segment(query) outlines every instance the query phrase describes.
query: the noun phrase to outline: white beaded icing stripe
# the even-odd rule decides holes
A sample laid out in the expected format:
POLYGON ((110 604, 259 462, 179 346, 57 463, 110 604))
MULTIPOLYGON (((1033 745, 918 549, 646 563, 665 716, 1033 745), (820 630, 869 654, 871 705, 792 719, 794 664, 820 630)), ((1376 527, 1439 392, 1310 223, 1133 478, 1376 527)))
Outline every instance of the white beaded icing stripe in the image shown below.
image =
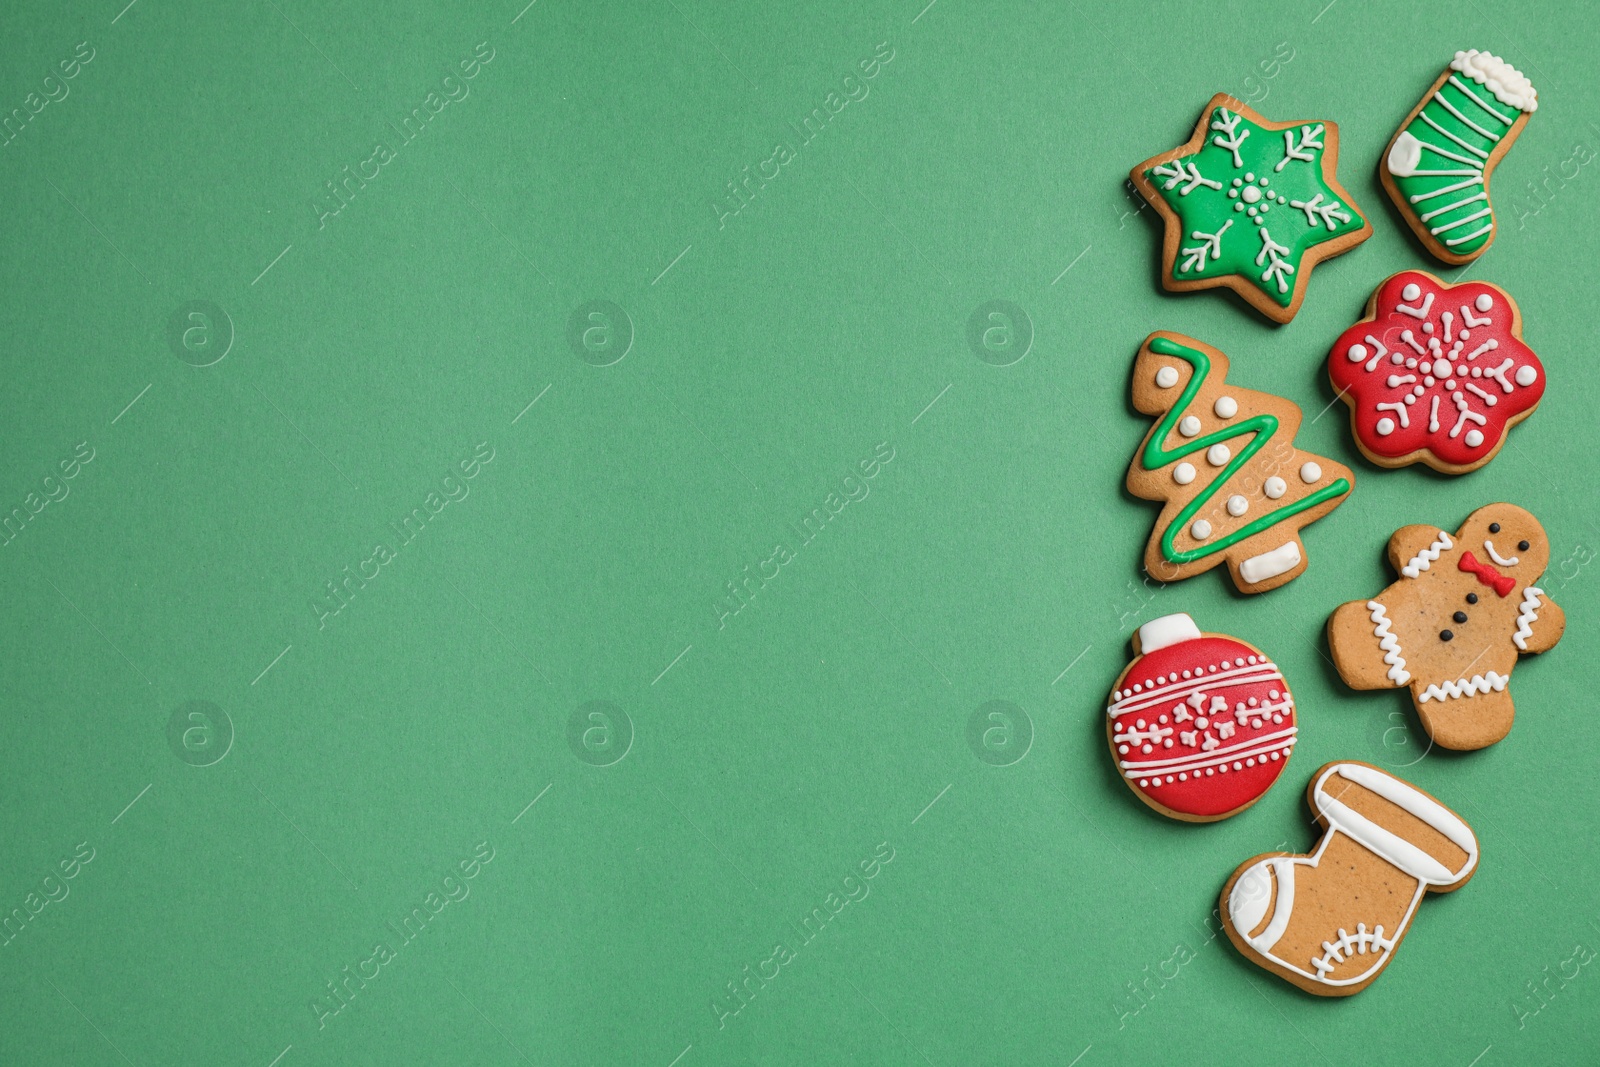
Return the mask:
POLYGON ((1107 713, 1113 717, 1165 703, 1168 699, 1187 700, 1189 695, 1224 681, 1231 686, 1263 681, 1274 681, 1282 678, 1275 665, 1264 657, 1250 655, 1203 668, 1185 669, 1180 680, 1176 672, 1170 676, 1158 675, 1153 684, 1136 683, 1131 687, 1114 691, 1107 713))

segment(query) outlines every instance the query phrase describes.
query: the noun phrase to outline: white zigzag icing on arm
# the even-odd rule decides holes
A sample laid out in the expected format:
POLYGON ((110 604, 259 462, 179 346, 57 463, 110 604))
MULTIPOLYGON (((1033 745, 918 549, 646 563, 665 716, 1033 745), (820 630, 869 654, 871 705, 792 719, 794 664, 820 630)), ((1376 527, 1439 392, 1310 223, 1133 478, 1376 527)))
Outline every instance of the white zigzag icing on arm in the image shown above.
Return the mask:
POLYGON ((1513 641, 1520 651, 1527 652, 1527 638, 1532 635, 1532 623, 1538 619, 1539 598, 1543 595, 1543 591, 1537 587, 1530 586, 1526 588, 1516 621, 1517 629, 1513 636, 1513 641))
POLYGON ((1438 539, 1411 559, 1401 570, 1402 575, 1408 578, 1417 578, 1421 572, 1428 570, 1432 562, 1437 560, 1443 551, 1453 547, 1453 540, 1443 531, 1439 531, 1438 539))
POLYGON ((1421 704, 1435 699, 1441 701, 1450 698, 1471 697, 1479 694, 1503 690, 1510 679, 1491 670, 1481 675, 1476 675, 1471 678, 1445 682, 1431 685, 1417 698, 1421 704))
POLYGON ((1387 617, 1385 607, 1377 601, 1369 601, 1368 606, 1371 618, 1375 625, 1375 635, 1379 638, 1381 650, 1385 653, 1384 662, 1389 665, 1386 677, 1397 686, 1408 684, 1411 676, 1406 669, 1406 662, 1401 655, 1398 639, 1390 632, 1390 621, 1387 617))

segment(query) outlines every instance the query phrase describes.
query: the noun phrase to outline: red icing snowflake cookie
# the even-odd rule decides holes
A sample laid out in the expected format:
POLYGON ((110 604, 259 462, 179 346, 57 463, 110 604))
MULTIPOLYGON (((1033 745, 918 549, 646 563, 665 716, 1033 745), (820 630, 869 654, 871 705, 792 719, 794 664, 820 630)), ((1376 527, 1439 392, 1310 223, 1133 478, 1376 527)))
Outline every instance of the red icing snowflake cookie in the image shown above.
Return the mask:
POLYGON ((1270 789, 1286 765, 1297 735, 1293 699, 1277 666, 1259 649, 1229 636, 1201 633, 1187 613, 1163 616, 1141 626, 1133 641, 1136 657, 1119 678, 1108 705, 1107 735, 1119 773, 1140 799, 1164 815, 1192 823, 1222 820, 1250 806, 1270 789))
POLYGON ((1546 388, 1543 364, 1522 339, 1520 311, 1511 296, 1495 285, 1477 281, 1451 286, 1424 271, 1402 271, 1383 282, 1369 301, 1366 318, 1344 332, 1330 352, 1328 366, 1331 382, 1351 409, 1352 431, 1363 454, 1377 465, 1394 468, 1422 462, 1443 473, 1462 474, 1484 466, 1500 450, 1511 427, 1534 412, 1546 388))

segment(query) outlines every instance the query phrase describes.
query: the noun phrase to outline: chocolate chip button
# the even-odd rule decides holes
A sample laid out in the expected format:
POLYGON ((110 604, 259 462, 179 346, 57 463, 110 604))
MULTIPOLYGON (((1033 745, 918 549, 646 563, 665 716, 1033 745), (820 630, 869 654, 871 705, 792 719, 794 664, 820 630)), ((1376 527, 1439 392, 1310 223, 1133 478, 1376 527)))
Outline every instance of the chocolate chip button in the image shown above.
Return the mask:
POLYGON ((1478 603, 1478 597, 1476 593, 1469 593, 1466 597, 1467 602, 1470 604, 1474 604, 1478 603))
POLYGON ((1488 529, 1491 534, 1495 534, 1500 532, 1501 527, 1499 523, 1491 523, 1488 529))
POLYGON ((1452 631, 1447 629, 1440 632, 1440 639, 1447 642, 1452 640, 1454 635, 1452 631))
POLYGON ((1468 615, 1462 611, 1458 611, 1453 614, 1453 621, 1459 624, 1464 623, 1468 621, 1468 615))

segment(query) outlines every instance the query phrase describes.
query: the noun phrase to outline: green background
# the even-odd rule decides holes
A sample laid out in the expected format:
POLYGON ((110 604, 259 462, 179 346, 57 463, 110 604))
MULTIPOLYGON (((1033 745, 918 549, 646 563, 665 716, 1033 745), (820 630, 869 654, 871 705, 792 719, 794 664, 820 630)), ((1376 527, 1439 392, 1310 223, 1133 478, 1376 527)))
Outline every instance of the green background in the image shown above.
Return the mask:
POLYGON ((84 441, 95 457, 1 552, 0 913, 19 907, 84 842, 95 856, 0 952, 0 1060, 22 1064, 678 1063, 1095 1064, 1229 1056, 1235 1062, 1576 1063, 1593 1053, 1599 934, 1596 753, 1595 374, 1596 23, 1583 5, 1386 4, 1052 5, 870 0, 826 9, 677 0, 633 4, 74 1, 0 13, 0 115, 19 107, 81 40, 95 56, 0 152, 6 219, 0 266, 0 512, 22 503, 84 441), (1430 264, 1381 194, 1374 171, 1387 138, 1458 47, 1499 52, 1531 76, 1543 105, 1494 178, 1499 240, 1465 275, 1506 285, 1555 384, 1491 466, 1457 480, 1361 462, 1321 367, 1328 346, 1388 273, 1430 264), (1240 384, 1293 397, 1307 412, 1298 444, 1356 467, 1353 497, 1306 532, 1310 571, 1280 591, 1245 599, 1217 571, 1168 588, 1139 581, 1154 509, 1120 487, 1147 422, 1126 401, 1134 349, 1160 327, 1220 346, 1240 384), (1453 527, 1477 505, 1505 498, 1533 509, 1554 541, 1547 589, 1571 621, 1561 646, 1516 670, 1517 727, 1505 742, 1469 756, 1429 752, 1404 695, 1348 692, 1329 666, 1320 627, 1333 606, 1382 588, 1386 537, 1407 522, 1453 527), (1390 765, 1464 814, 1481 838, 1482 868, 1465 891, 1426 902, 1395 964, 1359 997, 1317 1001, 1245 963, 1207 922, 1225 877, 1250 855, 1311 844, 1303 783, 1337 757, 1390 765), (1338 121, 1342 177, 1377 234, 1317 271, 1296 321, 1278 329, 1225 293, 1166 295, 1157 286, 1159 227, 1123 185, 1128 167, 1181 141, 1219 89, 1274 117, 1338 121), (1267 649, 1296 687, 1303 735, 1283 781, 1247 814, 1204 828, 1163 821, 1118 783, 1103 740, 1103 703, 1138 622, 1175 610, 1267 649), (315 203, 482 41, 494 51, 469 88, 320 228, 315 203), (483 442, 494 459, 335 616, 311 606, 483 442), (495 858, 336 1015, 311 1006, 486 841, 495 858), (724 198, 883 42, 894 58, 735 215, 724 198), (1012 300, 1032 322, 1028 354, 1008 367, 976 358, 967 319, 986 300, 1012 300), (213 366, 168 341, 168 320, 195 299, 221 307, 234 337, 213 366), (634 334, 623 360, 611 349, 569 344, 568 319, 591 299, 620 305, 634 334), (894 457, 810 544, 792 533, 882 442, 894 457), (894 856, 809 943, 799 924, 878 849, 894 856), (736 1016, 712 1007, 781 941, 794 956, 736 1016), (782 542, 792 556, 737 615, 717 617, 726 584, 760 568, 782 542), (968 719, 989 700, 1012 701, 1012 734, 972 747, 968 719), (217 707, 187 747, 169 741, 168 720, 190 700, 217 707), (621 710, 577 725, 591 700, 621 710))

